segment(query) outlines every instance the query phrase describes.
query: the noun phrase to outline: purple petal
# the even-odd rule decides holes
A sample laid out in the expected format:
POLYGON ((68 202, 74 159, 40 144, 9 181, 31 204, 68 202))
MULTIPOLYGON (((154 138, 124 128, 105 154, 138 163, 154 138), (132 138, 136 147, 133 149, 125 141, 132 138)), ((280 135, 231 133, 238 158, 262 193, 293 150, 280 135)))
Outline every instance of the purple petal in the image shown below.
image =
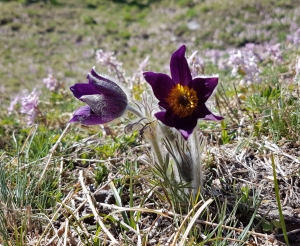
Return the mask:
POLYGON ((156 118, 166 125, 170 127, 174 127, 181 132, 181 133, 185 140, 188 138, 188 137, 193 131, 197 124, 197 117, 194 115, 189 116, 182 118, 179 117, 174 114, 170 111, 162 111, 155 114, 155 116, 156 118))
POLYGON ((224 119, 224 117, 215 115, 216 114, 211 113, 211 114, 206 116, 204 119, 204 120, 208 120, 219 121, 224 119))
POLYGON ((78 83, 70 87, 70 89, 73 93, 76 98, 79 99, 84 95, 90 95, 99 94, 100 92, 96 89, 94 85, 90 84, 82 83, 78 83))
POLYGON ((188 131, 184 130, 179 130, 182 136, 186 141, 192 133, 194 128, 190 129, 186 130, 188 131))
POLYGON ((90 72, 87 76, 90 85, 94 85, 97 90, 99 93, 108 95, 112 96, 116 96, 118 95, 122 97, 127 100, 127 98, 126 94, 121 88, 118 84, 107 78, 103 77, 98 74, 97 74, 93 69, 91 74, 90 72), (91 75, 93 74, 96 74, 96 76, 91 75))
POLYGON ((166 101, 161 101, 157 104, 159 104, 159 106, 166 110, 171 109, 169 105, 166 101))
POLYGON ((81 97, 87 95, 91 95, 102 94, 108 97, 112 97, 118 100, 122 101, 127 102, 127 96, 126 94, 116 83, 112 82, 101 81, 93 77, 89 74, 88 76, 91 81, 93 81, 93 83, 85 84, 87 83, 79 83, 72 86, 70 88, 74 95, 77 99, 82 100, 81 97))
POLYGON ((212 94, 214 90, 218 84, 218 77, 212 77, 210 78, 194 78, 189 85, 192 88, 197 92, 197 96, 199 100, 199 102, 205 103, 212 94))
POLYGON ((198 105, 194 113, 198 116, 196 117, 201 119, 208 120, 218 121, 224 119, 222 116, 218 116, 213 114, 206 106, 205 104, 201 104, 199 105, 198 105))
POLYGON ((90 108, 89 106, 84 106, 82 107, 77 109, 74 113, 73 117, 69 122, 69 123, 74 122, 78 122, 85 125, 92 125, 103 124, 113 120, 116 118, 102 117, 93 113, 90 108))
MULTIPOLYGON (((111 83, 116 83, 114 82, 110 79, 100 75, 97 71, 96 73, 95 67, 93 67, 90 73, 92 76, 93 77, 99 80, 100 80, 111 83)), ((89 83, 94 83, 93 79, 91 78, 89 78, 89 74, 87 76, 88 80, 89 79, 89 83)))
POLYGON ((146 72, 143 73, 145 79, 151 86, 154 94, 159 101, 166 102, 166 99, 171 90, 175 85, 171 78, 167 75, 162 73, 146 72))
POLYGON ((185 57, 185 53, 186 49, 185 45, 183 45, 176 51, 173 54, 170 61, 170 67, 171 75, 172 79, 176 84, 187 85, 192 81, 192 78, 190 70, 187 61, 185 57))
POLYGON ((97 94, 95 95, 86 95, 81 97, 80 100, 81 100, 89 105, 92 111, 100 117, 105 118, 116 118, 121 117, 124 113, 126 109, 127 105, 127 101, 120 100, 119 98, 111 97, 104 95, 97 94))
POLYGON ((193 113, 191 116, 183 117, 185 118, 176 117, 175 123, 175 127, 176 129, 185 131, 190 134, 196 126, 197 124, 197 118, 193 113))
POLYGON ((161 111, 157 113, 155 113, 155 117, 159 120, 166 125, 170 127, 175 127, 175 115, 171 113, 169 112, 171 111, 161 111))

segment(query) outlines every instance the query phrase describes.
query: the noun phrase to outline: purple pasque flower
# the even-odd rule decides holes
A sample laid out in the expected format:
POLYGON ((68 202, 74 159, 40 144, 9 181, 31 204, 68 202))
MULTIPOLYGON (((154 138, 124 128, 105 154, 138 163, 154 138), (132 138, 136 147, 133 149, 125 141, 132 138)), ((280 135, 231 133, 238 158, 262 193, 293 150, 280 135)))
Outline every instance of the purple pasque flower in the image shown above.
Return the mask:
POLYGON ((127 96, 120 86, 110 78, 104 76, 96 73, 94 66, 89 74, 88 72, 87 78, 89 83, 79 83, 72 86, 70 88, 76 98, 86 103, 87 105, 80 108, 75 111, 73 117, 69 122, 78 122, 85 125, 92 125, 103 124, 111 121, 117 118, 122 116, 126 109, 128 104, 127 96))
POLYGON ((218 77, 198 77, 192 78, 192 77, 185 55, 186 48, 183 44, 178 50, 174 52, 171 58, 170 63, 171 78, 167 75, 162 73, 148 72, 144 72, 144 78, 151 86, 154 94, 159 101, 159 105, 163 108, 163 110, 155 114, 156 118, 168 126, 174 127, 180 131, 185 140, 187 140, 189 136, 193 131, 197 124, 197 119, 214 120, 222 120, 223 117, 214 115, 206 106, 205 103, 212 94, 218 83, 218 77))

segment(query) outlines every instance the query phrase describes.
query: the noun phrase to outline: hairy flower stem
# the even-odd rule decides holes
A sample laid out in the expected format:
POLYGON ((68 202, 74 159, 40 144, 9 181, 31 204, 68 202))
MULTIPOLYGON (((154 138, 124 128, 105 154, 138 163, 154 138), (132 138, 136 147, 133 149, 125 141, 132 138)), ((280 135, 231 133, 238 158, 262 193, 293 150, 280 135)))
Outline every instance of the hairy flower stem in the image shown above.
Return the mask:
POLYGON ((176 181, 179 182, 183 181, 190 183, 192 190, 185 190, 185 194, 192 192, 194 197, 198 195, 199 189, 202 193, 203 183, 203 179, 201 158, 201 154, 204 146, 203 142, 200 143, 196 128, 194 129, 187 142, 185 141, 178 141, 179 139, 175 137, 170 128, 162 124, 161 125, 162 131, 167 141, 165 142, 167 149, 174 159, 177 165, 172 166, 173 171, 176 175, 176 181))
POLYGON ((144 133, 143 131, 143 136, 150 145, 151 147, 152 152, 153 152, 160 167, 162 167, 165 171, 166 169, 165 164, 162 152, 162 146, 159 145, 161 139, 160 136, 160 131, 161 131, 159 123, 157 121, 153 121, 155 122, 150 123, 150 128, 145 129, 144 133))
POLYGON ((128 104, 126 109, 140 118, 142 118, 140 119, 146 118, 140 111, 134 108, 129 105, 128 104))
POLYGON ((160 166, 164 168, 164 162, 163 157, 161 151, 161 146, 160 148, 159 144, 157 140, 158 140, 155 136, 151 138, 146 138, 150 144, 152 149, 155 154, 157 160, 160 166))
MULTIPOLYGON (((145 130, 143 134, 144 137, 150 145, 155 155, 157 161, 162 168, 164 164, 164 161, 163 156, 161 152, 161 148, 159 145, 159 139, 157 135, 157 133, 159 126, 157 122, 156 121, 151 123, 150 122, 151 128, 151 130, 145 130)), ((128 105, 127 108, 127 110, 139 117, 141 119, 147 119, 147 117, 143 115, 140 111, 135 108, 128 105)))
POLYGON ((201 154, 203 147, 204 146, 200 146, 197 131, 195 128, 193 132, 191 135, 189 140, 192 160, 192 180, 191 184, 193 189, 193 195, 196 196, 199 190, 199 188, 202 193, 203 183, 203 175, 202 171, 201 154))

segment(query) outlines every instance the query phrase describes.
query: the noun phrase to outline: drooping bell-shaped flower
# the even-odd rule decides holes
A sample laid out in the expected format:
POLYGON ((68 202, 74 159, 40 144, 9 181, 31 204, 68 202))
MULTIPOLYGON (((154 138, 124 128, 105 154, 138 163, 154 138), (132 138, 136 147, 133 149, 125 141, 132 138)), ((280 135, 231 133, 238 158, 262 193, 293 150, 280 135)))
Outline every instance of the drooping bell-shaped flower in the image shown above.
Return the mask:
POLYGON ((75 111, 73 117, 69 122, 78 122, 85 125, 92 125, 103 124, 111 121, 122 116, 126 110, 128 103, 127 95, 126 94, 117 83, 112 79, 96 73, 94 66, 91 71, 87 76, 87 78, 89 83, 78 83, 70 87, 70 89, 73 93, 76 98, 86 103, 87 105, 80 108, 75 111))
POLYGON ((154 94, 159 101, 159 106, 163 107, 163 110, 155 114, 156 118, 169 127, 174 127, 180 131, 186 141, 197 124, 197 119, 214 120, 222 120, 223 117, 215 115, 206 107, 205 103, 212 94, 218 83, 218 77, 214 76, 210 77, 198 77, 192 78, 191 72, 188 65, 185 55, 186 47, 183 45, 176 51, 173 54, 170 61, 171 78, 167 74, 151 72, 144 72, 144 78, 151 86, 154 94))

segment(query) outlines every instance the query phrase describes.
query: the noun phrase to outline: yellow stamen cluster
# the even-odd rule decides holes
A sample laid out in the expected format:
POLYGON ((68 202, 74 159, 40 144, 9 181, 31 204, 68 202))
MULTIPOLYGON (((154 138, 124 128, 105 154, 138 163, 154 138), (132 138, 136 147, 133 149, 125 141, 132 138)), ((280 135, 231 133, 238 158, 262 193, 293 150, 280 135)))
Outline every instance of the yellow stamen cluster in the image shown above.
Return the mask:
POLYGON ((194 111, 198 104, 198 98, 195 90, 187 86, 183 86, 179 84, 178 84, 172 88, 166 100, 175 114, 179 116, 181 118, 191 115, 194 111))

